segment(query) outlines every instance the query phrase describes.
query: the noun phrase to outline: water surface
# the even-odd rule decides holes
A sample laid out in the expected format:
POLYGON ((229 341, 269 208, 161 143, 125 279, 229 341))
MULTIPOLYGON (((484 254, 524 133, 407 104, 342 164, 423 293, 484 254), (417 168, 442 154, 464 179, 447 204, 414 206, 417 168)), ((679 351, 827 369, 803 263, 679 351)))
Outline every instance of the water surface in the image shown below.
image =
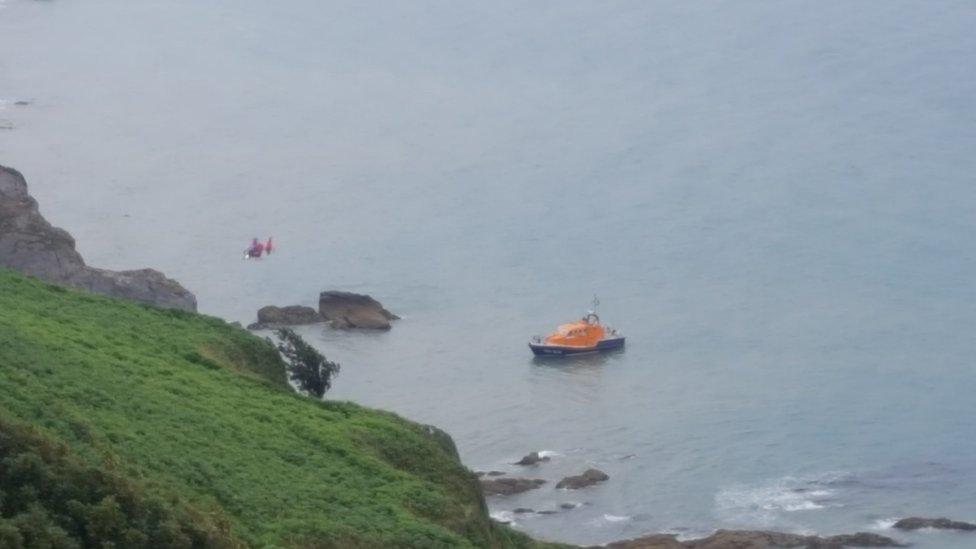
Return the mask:
MULTIPOLYGON (((332 394, 447 428, 470 468, 516 470, 509 463, 532 449, 553 451, 551 462, 523 473, 553 482, 518 498, 489 502, 500 519, 517 506, 546 510, 568 501, 587 504, 555 515, 516 517, 517 526, 537 536, 588 544, 665 530, 693 537, 719 527, 767 528, 828 534, 873 529, 884 533, 892 518, 913 514, 976 520, 974 388, 976 149, 976 9, 971 2, 536 2, 361 4, 316 1, 178 0, 154 2, 8 0, 0 4, 0 121, 0 162, 22 169, 47 218, 72 232, 89 263, 110 268, 155 266, 195 291, 202 311, 247 323, 262 304, 313 303, 321 289, 369 292, 405 318, 386 334, 348 333, 313 327, 301 331, 344 367, 332 394), (529 355, 526 338, 582 314, 597 293, 602 316, 630 338, 623 353, 541 363, 529 355), (555 480, 590 466, 609 472, 609 483, 576 493, 552 490, 555 480), (251 237, 271 234, 280 248, 268 261, 242 262, 239 255, 251 237)), ((900 535, 925 547, 970 546, 973 538, 952 534, 900 535)))

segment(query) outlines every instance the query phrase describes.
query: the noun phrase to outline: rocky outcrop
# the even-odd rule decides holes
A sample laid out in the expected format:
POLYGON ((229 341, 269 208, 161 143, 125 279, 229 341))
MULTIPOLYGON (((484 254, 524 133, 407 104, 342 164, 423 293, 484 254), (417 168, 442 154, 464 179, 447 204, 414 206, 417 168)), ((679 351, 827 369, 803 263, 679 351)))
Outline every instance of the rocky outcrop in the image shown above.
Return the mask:
POLYGON ((70 278, 68 284, 96 293, 150 304, 160 307, 196 311, 197 305, 195 296, 176 281, 153 269, 144 269, 121 271, 113 271, 89 267, 85 267, 70 278))
POLYGON ((965 522, 952 520, 945 518, 930 518, 908 517, 898 521, 892 526, 895 528, 908 531, 926 528, 949 530, 971 531, 976 530, 976 524, 965 522))
POLYGON ((81 288, 92 292, 151 304, 162 307, 196 311, 196 297, 175 281, 152 269, 113 271, 88 267, 75 248, 75 242, 71 235, 62 229, 53 226, 40 214, 36 200, 29 195, 24 177, 14 169, 0 166, 0 265, 51 282, 81 288))
POLYGON ((512 495, 538 488, 547 481, 541 479, 507 478, 481 479, 482 492, 486 495, 512 495))
POLYGON ((764 531, 736 531, 720 530, 708 537, 694 540, 678 541, 674 535, 657 534, 635 539, 607 544, 605 547, 612 549, 760 549, 785 548, 824 549, 842 549, 846 547, 904 547, 905 545, 887 537, 872 533, 861 533, 823 537, 764 531))
POLYGON ((316 310, 311 307, 296 305, 282 307, 272 306, 263 307, 257 311, 257 322, 248 326, 248 329, 271 329, 297 325, 303 325, 319 323, 324 321, 321 315, 316 310))
POLYGON ((609 476, 600 470, 591 468, 580 475, 564 477, 556 486, 557 489, 569 489, 573 490, 588 487, 601 482, 609 480, 609 476))
POLYGON ((546 456, 542 456, 537 452, 531 452, 531 453, 523 457, 518 461, 513 464, 517 465, 526 466, 535 465, 541 462, 549 461, 550 457, 546 456))
POLYGON ((390 321, 400 318, 387 310, 377 301, 368 295, 337 291, 325 291, 320 294, 319 305, 319 312, 324 319, 330 322, 332 327, 342 329, 356 328, 385 330, 391 328, 390 321))

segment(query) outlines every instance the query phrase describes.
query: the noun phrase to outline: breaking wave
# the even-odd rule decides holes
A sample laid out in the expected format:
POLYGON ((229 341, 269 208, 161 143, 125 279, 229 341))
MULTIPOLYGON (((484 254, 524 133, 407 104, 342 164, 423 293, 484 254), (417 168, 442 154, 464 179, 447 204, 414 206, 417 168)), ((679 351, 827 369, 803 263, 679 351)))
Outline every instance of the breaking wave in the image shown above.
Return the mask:
POLYGON ((756 486, 738 485, 721 490, 715 497, 716 505, 720 513, 731 519, 763 524, 770 524, 783 514, 811 511, 840 506, 835 497, 835 489, 829 486, 838 476, 833 474, 815 479, 805 479, 793 477, 786 477, 756 486))

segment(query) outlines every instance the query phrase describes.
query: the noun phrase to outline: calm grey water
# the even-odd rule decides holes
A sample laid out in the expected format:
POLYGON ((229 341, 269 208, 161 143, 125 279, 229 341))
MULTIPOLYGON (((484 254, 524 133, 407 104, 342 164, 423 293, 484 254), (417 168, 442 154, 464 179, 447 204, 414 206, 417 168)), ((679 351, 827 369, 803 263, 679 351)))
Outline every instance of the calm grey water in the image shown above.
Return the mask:
MULTIPOLYGON (((0 122, 0 162, 22 169, 49 219, 72 232, 89 263, 113 268, 158 267, 196 291, 202 311, 247 323, 262 304, 314 303, 320 289, 368 291, 404 318, 388 334, 345 333, 314 327, 302 331, 343 368, 331 396, 389 409, 450 430, 470 468, 516 470, 509 463, 532 449, 553 452, 552 462, 523 474, 553 480, 593 465, 611 474, 607 484, 573 494, 550 488, 490 504, 499 519, 517 506, 546 510, 568 501, 587 505, 554 515, 517 517, 517 528, 551 539, 588 544, 664 530, 692 537, 723 526, 825 533, 883 531, 892 518, 912 514, 976 520, 975 370, 976 281, 976 4, 969 1, 601 2, 341 3, 336 1, 0 1, 0 122), (525 339, 582 313, 596 293, 603 317, 630 337, 625 352, 562 362, 534 362, 525 339), (266 261, 242 262, 239 255, 251 237, 274 235, 280 251, 266 261)), ((972 547, 976 537, 932 532, 898 536, 924 547, 972 547)))

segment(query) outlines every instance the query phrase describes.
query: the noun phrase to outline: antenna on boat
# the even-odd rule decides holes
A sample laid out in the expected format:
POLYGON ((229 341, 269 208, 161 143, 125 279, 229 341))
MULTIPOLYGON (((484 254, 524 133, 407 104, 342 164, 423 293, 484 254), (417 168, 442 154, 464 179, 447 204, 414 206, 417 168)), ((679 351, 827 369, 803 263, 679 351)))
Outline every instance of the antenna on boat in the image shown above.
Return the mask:
POLYGON ((597 296, 594 294, 591 306, 594 311, 599 307, 600 302, 597 296))

